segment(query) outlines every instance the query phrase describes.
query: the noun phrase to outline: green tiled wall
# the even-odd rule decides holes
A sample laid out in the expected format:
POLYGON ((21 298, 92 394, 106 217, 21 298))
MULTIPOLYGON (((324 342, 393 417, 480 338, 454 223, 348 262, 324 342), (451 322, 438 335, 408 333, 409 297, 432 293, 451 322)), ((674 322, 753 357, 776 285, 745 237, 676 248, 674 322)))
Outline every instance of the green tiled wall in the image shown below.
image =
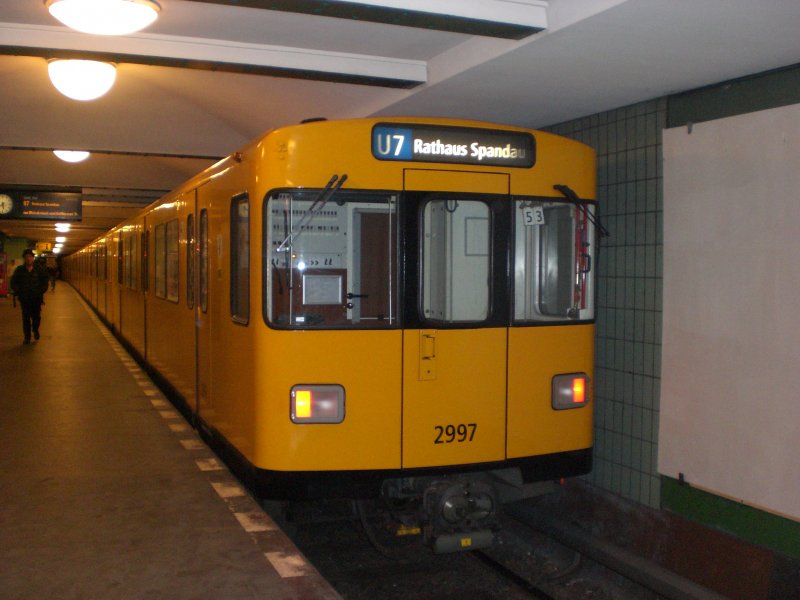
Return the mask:
POLYGON ((662 178, 662 131, 666 123, 667 101, 661 98, 549 127, 552 132, 582 141, 597 151, 599 216, 611 235, 601 241, 598 280, 595 392, 595 458, 593 471, 587 478, 595 485, 652 507, 660 506, 660 481, 656 467, 657 456, 661 351, 663 191, 662 178))
POLYGON ((550 131, 585 142, 597 150, 599 215, 612 235, 601 242, 601 256, 598 267, 598 299, 595 386, 596 393, 595 466, 587 481, 600 487, 654 508, 662 507, 691 519, 798 558, 797 523, 751 508, 740 506, 656 474, 660 391, 663 229, 662 131, 665 126, 671 127, 786 105, 800 103, 800 64, 626 107, 553 126, 550 131))

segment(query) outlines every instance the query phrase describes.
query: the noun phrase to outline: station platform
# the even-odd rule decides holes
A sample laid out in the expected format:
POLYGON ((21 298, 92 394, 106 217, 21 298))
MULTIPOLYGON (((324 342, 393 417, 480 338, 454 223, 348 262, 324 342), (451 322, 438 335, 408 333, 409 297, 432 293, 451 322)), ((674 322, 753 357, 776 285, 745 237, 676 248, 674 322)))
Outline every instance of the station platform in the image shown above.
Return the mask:
POLYGON ((24 346, 19 308, 13 308, 11 298, 0 298, 0 597, 6 600, 40 598, 80 599, 93 598, 335 599, 340 598, 196 434, 70 286, 62 282, 45 295, 40 340, 24 346))

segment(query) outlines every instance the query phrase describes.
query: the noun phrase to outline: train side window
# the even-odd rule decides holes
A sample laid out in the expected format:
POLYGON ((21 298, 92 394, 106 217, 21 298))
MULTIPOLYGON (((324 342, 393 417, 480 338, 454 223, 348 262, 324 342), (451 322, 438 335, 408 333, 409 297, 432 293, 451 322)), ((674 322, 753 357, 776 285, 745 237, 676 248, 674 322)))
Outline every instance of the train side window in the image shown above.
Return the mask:
POLYGON ((187 233, 186 258, 186 297, 187 307, 191 309, 194 308, 195 298, 195 258, 194 251, 196 242, 194 224, 194 213, 187 215, 186 229, 187 233))
POLYGON ((149 288, 149 266, 148 262, 149 248, 149 232, 145 231, 140 234, 140 261, 141 289, 145 292, 147 292, 149 288))
POLYGON ((166 225, 162 223, 155 226, 155 249, 154 253, 155 271, 155 296, 159 298, 166 298, 166 225))
POLYGON ((137 241, 135 233, 130 233, 124 236, 124 242, 123 269, 124 283, 127 288, 133 290, 137 289, 137 271, 136 267, 137 255, 137 241))
POLYGON ((124 250, 124 246, 123 242, 122 231, 119 231, 117 241, 117 284, 122 286, 124 279, 123 264, 124 250))
POLYGON ((203 313, 207 313, 208 303, 208 223, 207 208, 200 211, 198 234, 199 242, 199 305, 203 313))
POLYGON ((397 326, 398 288, 397 273, 398 241, 397 196, 384 192, 338 190, 328 198, 325 191, 283 191, 274 193, 264 201, 263 236, 264 243, 263 308, 265 322, 273 326, 299 328, 388 328, 397 326))
POLYGON ((175 303, 179 302, 179 223, 177 219, 173 219, 166 224, 166 285, 167 299, 175 303))
POLYGON ((490 309, 491 217, 489 206, 482 201, 458 199, 435 199, 424 204, 422 223, 422 306, 423 318, 430 321, 451 322, 479 322, 488 319, 490 309))
POLYGON ((231 316, 234 322, 244 324, 249 323, 250 299, 250 242, 249 197, 244 194, 233 198, 230 207, 230 254, 231 258, 230 297, 230 306, 231 316))
POLYGON ((589 320, 594 318, 594 229, 588 213, 595 211, 591 204, 576 205, 569 203, 528 199, 515 201, 514 250, 514 318, 516 322, 539 321, 589 320))

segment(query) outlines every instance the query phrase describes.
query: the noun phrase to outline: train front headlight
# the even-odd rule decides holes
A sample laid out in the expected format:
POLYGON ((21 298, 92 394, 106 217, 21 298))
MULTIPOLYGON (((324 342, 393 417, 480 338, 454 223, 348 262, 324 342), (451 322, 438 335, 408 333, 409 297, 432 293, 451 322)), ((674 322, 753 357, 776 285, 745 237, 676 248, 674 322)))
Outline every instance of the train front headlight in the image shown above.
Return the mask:
POLYGON ((296 385, 291 388, 290 399, 290 419, 297 424, 334 424, 343 422, 345 412, 345 395, 344 388, 339 385, 296 385))
POLYGON ((572 373, 570 374, 563 374, 554 376, 552 382, 552 407, 556 410, 561 410, 581 407, 587 404, 589 400, 589 386, 590 378, 584 373, 572 373))

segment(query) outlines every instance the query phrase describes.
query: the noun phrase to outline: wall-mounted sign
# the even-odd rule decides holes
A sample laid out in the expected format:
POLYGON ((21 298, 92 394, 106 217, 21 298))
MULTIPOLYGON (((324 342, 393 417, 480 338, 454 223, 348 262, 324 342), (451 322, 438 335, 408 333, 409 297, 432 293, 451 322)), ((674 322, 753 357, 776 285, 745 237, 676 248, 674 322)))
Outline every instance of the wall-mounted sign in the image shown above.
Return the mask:
POLYGON ((66 221, 80 221, 82 217, 82 197, 80 193, 58 192, 35 192, 12 190, 0 191, 0 218, 66 221))
POLYGON ((374 157, 383 160, 394 160, 416 162, 432 162, 529 168, 535 164, 536 154, 535 138, 531 134, 524 132, 475 128, 389 123, 382 123, 375 126, 372 131, 372 153, 374 157))

